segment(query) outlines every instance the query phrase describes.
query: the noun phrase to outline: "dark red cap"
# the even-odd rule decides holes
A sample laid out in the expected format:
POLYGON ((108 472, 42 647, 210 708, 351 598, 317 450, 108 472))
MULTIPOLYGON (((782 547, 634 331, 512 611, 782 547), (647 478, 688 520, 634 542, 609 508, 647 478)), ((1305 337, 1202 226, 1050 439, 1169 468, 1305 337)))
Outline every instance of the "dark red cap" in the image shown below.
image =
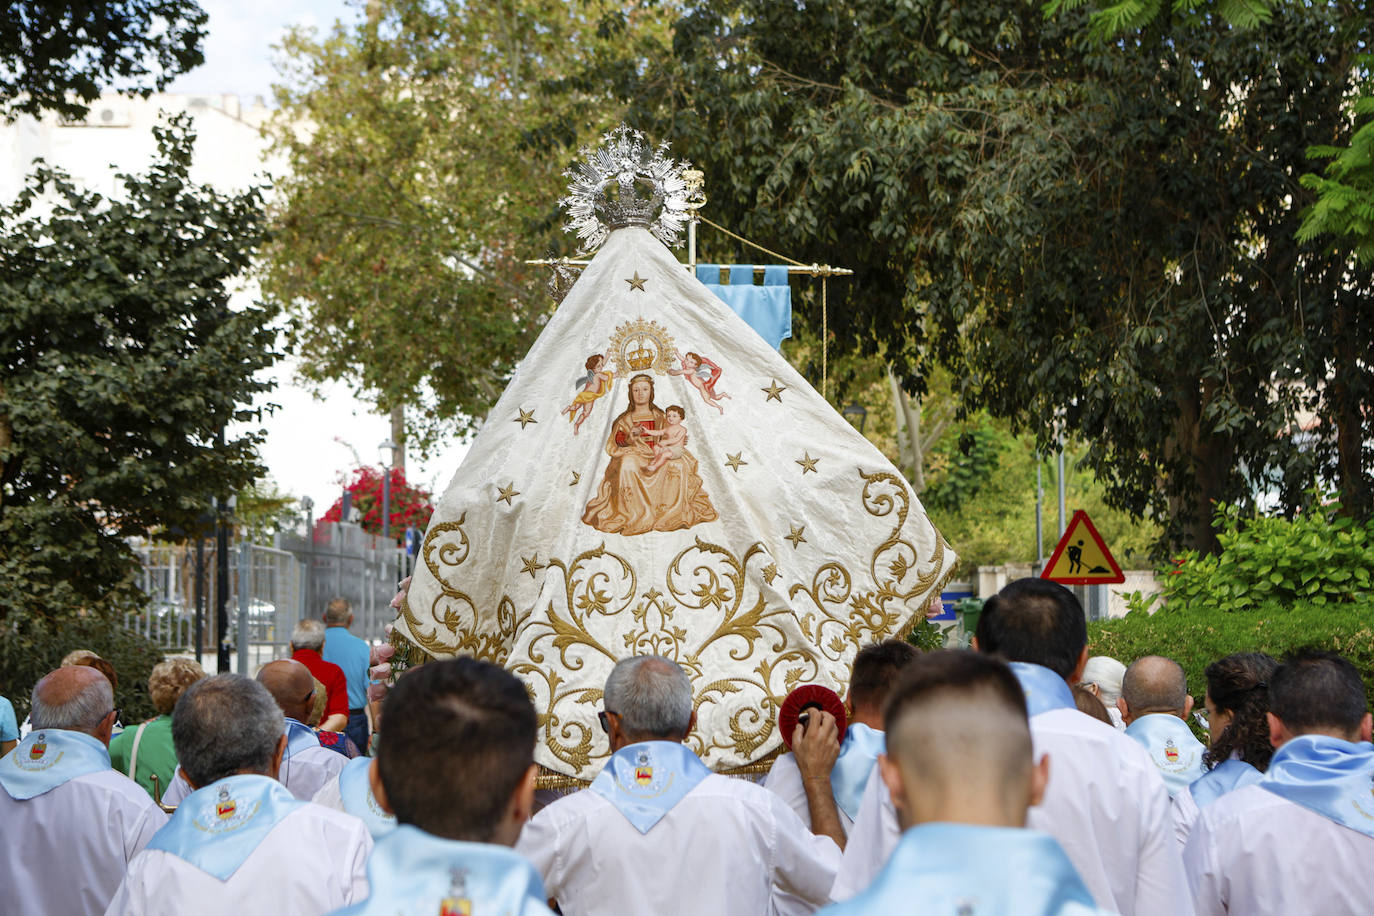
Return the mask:
POLYGON ((792 735, 797 725, 800 714, 808 707, 817 706, 833 715, 836 720, 839 741, 843 741, 847 726, 847 715, 842 700, 832 689, 819 685, 812 684, 801 686, 790 692, 781 705, 778 716, 778 724, 784 744, 790 750, 792 746, 792 735))

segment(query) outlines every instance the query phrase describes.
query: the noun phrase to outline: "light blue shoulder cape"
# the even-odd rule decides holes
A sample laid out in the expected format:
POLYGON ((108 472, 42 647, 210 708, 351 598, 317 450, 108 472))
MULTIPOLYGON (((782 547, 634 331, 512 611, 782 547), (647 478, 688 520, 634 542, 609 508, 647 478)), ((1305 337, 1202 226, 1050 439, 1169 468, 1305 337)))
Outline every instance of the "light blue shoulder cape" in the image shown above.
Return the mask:
POLYGON ((832 791, 837 804, 852 820, 856 818, 865 787, 875 767, 878 755, 885 753, 885 734, 859 722, 848 725, 839 756, 834 765, 831 775, 832 791))
POLYGON ((1041 713, 1062 708, 1076 708, 1071 688, 1064 679, 1053 671, 1043 666, 1022 662, 1011 662, 1009 666, 1019 681, 1025 694, 1028 716, 1033 717, 1041 713))
POLYGON ((341 799, 346 812, 362 820, 374 839, 379 839, 396 828, 397 824, 396 818, 381 808, 372 791, 368 772, 373 762, 372 758, 360 756, 349 761, 338 777, 341 799))
POLYGON ((629 745, 614 753, 590 785, 590 790, 611 802, 639 832, 646 833, 700 782, 710 775, 710 771, 695 754, 680 743, 665 741, 651 741, 629 745))
POLYGON ((409 824, 400 826, 378 841, 368 862, 370 896, 364 902, 335 912, 352 916, 460 916, 484 916, 489 913, 504 916, 550 916, 543 882, 531 863, 506 847, 437 838, 409 824))
POLYGON ((1048 834, 1024 828, 991 827, 949 823, 932 823, 915 826, 906 832, 870 888, 852 899, 820 911, 827 916, 869 916, 873 914, 922 913, 954 914, 964 912, 1005 916, 1081 916, 1098 913, 1092 897, 1057 841, 1048 834))
POLYGON ((1367 742, 1349 742, 1328 736, 1304 735, 1290 740, 1277 749, 1266 772, 1257 782, 1262 788, 1374 839, 1374 746, 1367 742))
POLYGON ((182 800, 168 821, 153 837, 146 848, 170 853, 222 881, 227 880, 285 817, 306 803, 297 799, 278 781, 267 776, 246 774, 227 777, 195 791, 182 800))
POLYGON ((1252 765, 1236 757, 1223 762, 1201 776, 1188 787, 1197 808, 1202 809, 1227 793, 1259 781, 1263 774, 1252 765))
POLYGON ((61 729, 34 730, 0 761, 0 785, 12 798, 22 801, 42 795, 77 777, 112 768, 108 750, 101 741, 85 733, 61 729))
POLYGON ((1199 778, 1203 772, 1202 758, 1205 748, 1197 739, 1183 720, 1172 714, 1147 714, 1133 720, 1124 733, 1143 746, 1160 773, 1172 798, 1199 778))

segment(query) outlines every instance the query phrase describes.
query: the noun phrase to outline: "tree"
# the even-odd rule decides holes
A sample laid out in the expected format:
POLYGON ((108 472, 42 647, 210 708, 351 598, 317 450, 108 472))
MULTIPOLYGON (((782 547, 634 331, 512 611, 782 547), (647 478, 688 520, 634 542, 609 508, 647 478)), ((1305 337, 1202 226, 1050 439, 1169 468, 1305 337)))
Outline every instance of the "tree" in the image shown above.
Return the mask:
POLYGON ((1309 193, 1298 184, 1310 145, 1349 135, 1342 103, 1351 89, 1352 48, 1368 38, 1372 20, 1361 5, 1279 5, 1265 26, 1243 32, 1218 22, 1176 24, 1121 40, 1109 50, 1084 46, 1085 13, 1048 18, 1026 3, 770 3, 763 0, 716 0, 695 5, 675 26, 673 44, 640 73, 609 73, 606 84, 632 103, 630 115, 701 166, 721 218, 772 247, 857 269, 829 310, 837 347, 887 354, 905 388, 918 392, 931 362, 945 364, 959 379, 966 408, 984 407, 1035 435, 1046 452, 1061 425, 1087 442, 1086 464, 1102 482, 1111 505, 1165 522, 1167 544, 1215 548, 1210 504, 1272 498, 1292 510, 1315 479, 1335 479, 1347 508, 1367 516, 1374 502, 1364 418, 1374 406, 1374 370, 1362 356, 1374 341, 1366 304, 1374 281, 1339 255, 1294 239, 1309 193))
POLYGON ((125 539, 168 529, 192 533, 210 498, 247 486, 261 471, 255 451, 261 432, 227 433, 229 425, 257 416, 244 405, 272 384, 256 375, 276 359, 270 310, 260 305, 230 306, 230 287, 244 276, 263 238, 262 200, 258 190, 226 195, 191 183, 188 177, 193 139, 187 119, 154 129, 159 154, 146 174, 118 176, 120 195, 112 199, 78 187, 60 171, 40 165, 15 202, 0 213, 0 453, 0 643, 10 644, 41 624, 50 626, 76 615, 105 618, 137 606, 143 599, 135 578, 139 566, 125 539))
POLYGON ((10 0, 0 12, 0 111, 8 123, 21 114, 37 116, 47 109, 67 119, 80 119, 105 87, 114 83, 121 91, 146 96, 155 89, 161 89, 177 76, 203 63, 202 43, 207 17, 195 0, 122 0, 67 2, 52 0, 10 0))
POLYGON ((298 32, 286 41, 291 87, 278 93, 282 108, 272 136, 290 169, 276 184, 281 201, 264 281, 264 290, 290 310, 292 346, 302 355, 308 379, 344 379, 385 412, 407 406, 407 428, 424 446, 442 432, 475 430, 548 315, 547 269, 525 266, 525 258, 572 254, 572 241, 561 232, 557 201, 565 191, 563 148, 610 124, 615 112, 587 107, 585 95, 573 87, 556 99, 537 91, 540 83, 569 73, 571 62, 607 43, 598 34, 597 17, 608 2, 571 4, 558 0, 512 0, 489 4, 444 4, 417 0, 387 0, 369 5, 367 20, 319 39, 298 32))

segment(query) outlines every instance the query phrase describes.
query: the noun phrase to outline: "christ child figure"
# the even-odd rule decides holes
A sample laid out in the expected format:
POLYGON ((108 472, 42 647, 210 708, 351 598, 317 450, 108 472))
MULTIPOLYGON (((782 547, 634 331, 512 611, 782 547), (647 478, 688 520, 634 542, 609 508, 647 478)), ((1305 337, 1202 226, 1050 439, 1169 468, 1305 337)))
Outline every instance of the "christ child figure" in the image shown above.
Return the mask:
POLYGON ((704 402, 716 408, 723 414, 723 407, 718 399, 732 397, 728 394, 715 391, 715 386, 723 373, 721 367, 713 361, 694 352, 683 354, 675 349, 674 354, 680 362, 681 369, 668 369, 669 374, 684 377, 700 394, 704 402))
POLYGON ((652 445, 654 454, 653 458, 646 468, 646 473, 654 473, 669 460, 681 458, 688 439, 686 430, 682 423, 685 417, 685 409, 678 405, 671 405, 665 409, 667 428, 662 430, 640 429, 641 435, 657 439, 652 445))

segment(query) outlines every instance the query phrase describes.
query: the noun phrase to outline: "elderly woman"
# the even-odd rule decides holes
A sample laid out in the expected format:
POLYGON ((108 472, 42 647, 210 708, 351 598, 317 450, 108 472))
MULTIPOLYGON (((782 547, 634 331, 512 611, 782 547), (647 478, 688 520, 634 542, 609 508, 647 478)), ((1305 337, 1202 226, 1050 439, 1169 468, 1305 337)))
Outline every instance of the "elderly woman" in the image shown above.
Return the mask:
POLYGON ((149 678, 149 692, 158 716, 136 727, 127 728, 109 743, 112 766, 132 778, 156 800, 169 785, 177 764, 172 738, 171 713, 177 701, 188 686, 207 676, 201 666, 191 659, 176 657, 165 660, 154 667, 149 678), (153 783, 154 775, 159 783, 155 790, 153 783))

